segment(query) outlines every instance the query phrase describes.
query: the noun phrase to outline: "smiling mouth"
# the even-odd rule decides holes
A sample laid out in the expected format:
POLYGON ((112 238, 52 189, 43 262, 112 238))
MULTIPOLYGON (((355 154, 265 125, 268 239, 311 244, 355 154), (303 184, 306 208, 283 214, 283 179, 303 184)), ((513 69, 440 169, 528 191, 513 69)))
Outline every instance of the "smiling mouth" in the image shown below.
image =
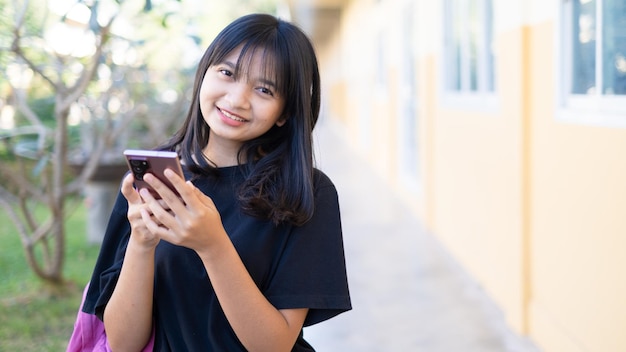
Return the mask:
POLYGON ((248 121, 244 119, 219 108, 217 109, 226 117, 234 121, 241 122, 246 122, 248 121))

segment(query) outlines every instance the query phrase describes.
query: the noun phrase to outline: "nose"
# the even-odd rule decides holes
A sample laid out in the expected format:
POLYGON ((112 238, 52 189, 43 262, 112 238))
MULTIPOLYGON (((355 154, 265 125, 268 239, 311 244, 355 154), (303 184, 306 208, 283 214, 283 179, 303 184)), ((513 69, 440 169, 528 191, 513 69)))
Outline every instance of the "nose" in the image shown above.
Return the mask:
POLYGON ((226 98, 232 108, 242 109, 246 109, 250 108, 250 90, 248 86, 245 82, 233 82, 230 86, 228 90, 226 98))

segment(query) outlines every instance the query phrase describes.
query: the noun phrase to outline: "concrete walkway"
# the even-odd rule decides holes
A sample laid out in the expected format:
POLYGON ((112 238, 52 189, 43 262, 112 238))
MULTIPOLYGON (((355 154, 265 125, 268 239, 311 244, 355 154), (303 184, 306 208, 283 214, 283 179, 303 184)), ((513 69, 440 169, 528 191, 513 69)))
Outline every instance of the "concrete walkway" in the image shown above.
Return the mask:
POLYGON ((320 352, 418 351, 435 352, 538 352, 531 343, 511 332, 504 321, 502 314, 481 289, 445 251, 435 238, 425 232, 416 218, 393 193, 327 125, 320 125, 315 138, 318 166, 331 177, 339 192, 347 265, 353 310, 330 320, 304 330, 304 337, 320 352))

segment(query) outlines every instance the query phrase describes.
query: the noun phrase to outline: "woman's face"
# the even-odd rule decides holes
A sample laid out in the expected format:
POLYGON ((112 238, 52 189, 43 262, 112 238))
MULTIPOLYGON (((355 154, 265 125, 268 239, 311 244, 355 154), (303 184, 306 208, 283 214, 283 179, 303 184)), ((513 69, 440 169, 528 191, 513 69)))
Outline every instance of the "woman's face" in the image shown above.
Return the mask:
POLYGON ((274 125, 281 126, 286 122, 281 116, 285 105, 285 98, 278 93, 276 82, 273 82, 273 76, 264 66, 262 50, 254 53, 248 65, 243 65, 247 72, 235 72, 241 49, 237 48, 222 61, 209 67, 206 72, 202 82, 199 95, 200 107, 203 117, 210 129, 209 146, 214 147, 227 148, 232 152, 238 152, 239 148, 244 142, 260 136, 269 130, 274 125))

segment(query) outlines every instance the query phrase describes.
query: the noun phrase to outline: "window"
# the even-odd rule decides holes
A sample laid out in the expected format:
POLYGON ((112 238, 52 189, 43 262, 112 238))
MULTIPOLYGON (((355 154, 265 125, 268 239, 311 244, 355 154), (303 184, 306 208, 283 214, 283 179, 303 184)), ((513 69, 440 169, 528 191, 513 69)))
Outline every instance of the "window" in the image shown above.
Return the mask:
POLYGON ((444 10, 445 17, 444 22, 445 44, 444 55, 445 59, 444 72, 446 91, 451 92, 480 93, 491 93, 495 90, 494 75, 493 35, 493 25, 492 0, 446 0, 444 10))
POLYGON ((626 95, 626 3, 622 0, 570 0, 569 12, 571 17, 570 40, 571 47, 570 51, 571 63, 569 93, 573 94, 598 95, 626 95))
POLYGON ((626 120, 623 115, 626 111, 626 2, 622 0, 562 0, 562 27, 563 38, 562 55, 562 104, 566 109, 582 111, 592 111, 594 116, 587 116, 588 119, 595 119, 597 123, 602 123, 602 116, 598 116, 597 111, 608 115, 622 114, 621 119, 626 120))

